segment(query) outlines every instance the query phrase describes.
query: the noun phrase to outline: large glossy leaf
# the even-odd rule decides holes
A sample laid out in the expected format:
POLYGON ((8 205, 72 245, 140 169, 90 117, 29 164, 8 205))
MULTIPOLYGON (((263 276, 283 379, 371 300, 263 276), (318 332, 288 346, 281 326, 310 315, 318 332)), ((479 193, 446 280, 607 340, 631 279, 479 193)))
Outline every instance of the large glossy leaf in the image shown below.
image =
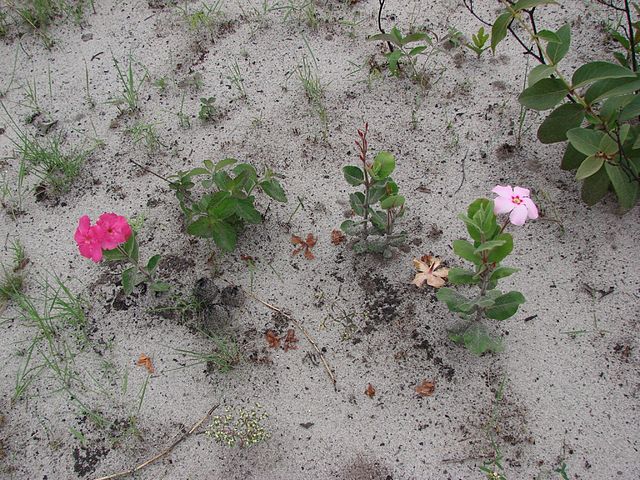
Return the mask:
POLYGON ((617 78, 600 80, 595 82, 585 93, 585 99, 589 105, 606 98, 610 98, 616 96, 631 94, 640 89, 640 79, 636 78, 617 78))
POLYGON ((453 247, 454 253, 460 257, 473 263, 477 265, 481 264, 482 260, 480 256, 475 251, 475 247, 470 242, 461 239, 453 241, 453 247))
POLYGON ((491 49, 494 54, 497 46, 506 36, 508 27, 513 18, 511 14, 507 12, 500 15, 495 21, 492 27, 491 38, 491 49))
POLYGON ((519 292, 513 290, 494 299, 494 305, 490 308, 486 309, 485 313, 488 318, 499 320, 504 320, 512 316, 517 312, 519 305, 525 302, 525 297, 519 292))
POLYGON ((601 140, 604 135, 602 132, 583 128, 575 128, 567 131, 567 137, 572 146, 581 153, 587 156, 595 155, 599 150, 601 140))
POLYGON ((533 69, 529 72, 528 79, 528 86, 531 86, 544 78, 548 78, 556 69, 552 66, 544 64, 540 64, 532 68, 533 69))
POLYGON ((576 175, 576 180, 582 180, 591 176, 598 172, 602 167, 604 163, 604 160, 601 156, 591 155, 584 160, 581 164, 577 170, 576 175))
POLYGON ((636 77, 635 73, 629 69, 612 63, 601 61, 595 61, 583 65, 574 72, 572 79, 572 86, 574 89, 597 80, 619 78, 636 77))
POLYGON ((605 169, 600 169, 598 172, 584 180, 581 190, 581 198, 589 206, 594 205, 600 201, 608 192, 610 184, 609 178, 605 169))
POLYGON ((567 143, 563 157, 561 163, 561 170, 573 170, 578 168, 582 162, 587 157, 585 155, 574 148, 571 143, 567 143))
POLYGON ((557 65, 568 52, 570 47, 571 37, 571 29, 569 24, 565 24, 555 32, 561 41, 560 43, 554 42, 548 44, 546 49, 547 57, 553 65, 557 65))
POLYGON ((395 160, 394 155, 387 151, 380 151, 374 158, 372 169, 372 173, 375 179, 381 180, 387 178, 394 171, 395 167, 395 160))
POLYGON ((579 127, 584 119, 585 115, 584 109, 580 104, 574 103, 566 103, 555 109, 544 121, 540 126, 537 132, 538 139, 544 144, 548 144, 555 143, 567 140, 567 131, 573 128, 579 127))
POLYGON ((523 91, 518 98, 519 102, 526 107, 535 110, 543 111, 554 107, 567 95, 568 90, 564 82, 556 78, 546 78, 537 82, 523 91))
POLYGON ((501 233, 495 237, 495 241, 496 240, 504 242, 502 245, 496 246, 492 248, 489 254, 488 258, 489 262, 498 263, 508 256, 512 252, 513 248, 513 238, 511 234, 505 233, 501 233))
POLYGON ((621 111, 619 117, 619 121, 627 121, 631 119, 640 115, 640 95, 635 94, 632 99, 621 111))
POLYGON ((619 203, 623 210, 628 210, 635 206, 638 200, 638 192, 639 194, 638 182, 631 179, 628 176, 621 167, 607 163, 605 165, 606 172, 610 180, 617 197, 619 203))

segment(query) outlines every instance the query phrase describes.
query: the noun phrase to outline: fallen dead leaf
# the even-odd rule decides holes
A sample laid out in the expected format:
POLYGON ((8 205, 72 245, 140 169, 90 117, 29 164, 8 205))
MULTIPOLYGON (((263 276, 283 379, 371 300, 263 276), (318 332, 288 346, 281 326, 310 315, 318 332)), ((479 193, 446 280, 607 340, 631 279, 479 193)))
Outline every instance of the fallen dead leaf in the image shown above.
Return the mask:
POLYGON ((153 365, 152 359, 144 354, 141 354, 139 358, 136 363, 137 366, 144 366, 150 374, 151 374, 155 373, 155 369, 153 365))
POLYGON ((441 267, 441 259, 429 255, 425 255, 419 260, 414 258, 413 262, 417 272, 413 281, 411 282, 419 288, 421 288, 425 282, 429 285, 435 288, 440 288, 445 285, 449 270, 448 268, 441 267))
POLYGON ((342 243, 343 243, 346 238, 346 237, 342 231, 336 229, 332 231, 331 236, 331 243, 336 246, 341 244, 342 243))
POLYGON ((298 246, 292 253, 292 255, 296 255, 301 252, 304 252, 304 256, 307 260, 311 260, 315 258, 315 257, 311 250, 315 246, 317 242, 317 238, 312 234, 310 232, 304 240, 300 237, 296 235, 292 235, 291 240, 293 244, 298 246))
POLYGON ((275 348, 273 349, 279 348, 280 344, 280 339, 277 335, 273 330, 268 330, 265 332, 265 336, 267 343, 268 343, 270 348, 275 348))
POLYGON ((415 387, 415 390, 417 394, 423 397, 432 396, 435 391, 435 382, 427 380, 423 380, 423 382, 415 387))
POLYGON ((376 392, 375 388, 373 387, 371 383, 369 383, 364 393, 371 398, 372 398, 375 396, 376 392))
POLYGON ((290 328, 291 329, 288 329, 287 333, 284 339, 284 343, 283 348, 285 352, 291 349, 295 349, 299 348, 294 344, 300 341, 296 338, 294 329, 290 328))

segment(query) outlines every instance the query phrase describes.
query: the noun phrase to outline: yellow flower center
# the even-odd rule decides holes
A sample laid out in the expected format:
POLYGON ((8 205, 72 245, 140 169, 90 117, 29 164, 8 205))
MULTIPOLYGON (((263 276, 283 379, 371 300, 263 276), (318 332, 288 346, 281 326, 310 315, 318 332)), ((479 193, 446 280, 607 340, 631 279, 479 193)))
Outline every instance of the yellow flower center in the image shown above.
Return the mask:
POLYGON ((520 205, 523 201, 520 197, 516 195, 517 196, 512 196, 512 203, 517 204, 515 205, 520 205))

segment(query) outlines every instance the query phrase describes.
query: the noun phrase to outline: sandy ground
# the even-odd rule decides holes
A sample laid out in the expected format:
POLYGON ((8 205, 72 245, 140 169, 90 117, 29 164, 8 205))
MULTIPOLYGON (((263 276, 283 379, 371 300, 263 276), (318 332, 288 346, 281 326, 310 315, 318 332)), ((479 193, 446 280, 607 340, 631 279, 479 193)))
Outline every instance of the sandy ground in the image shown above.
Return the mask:
MULTIPOLYGON (((97 147, 69 193, 40 201, 31 193, 25 196, 22 216, 1 215, 2 260, 8 266, 10 240, 20 239, 30 259, 25 278, 26 294, 42 299, 41 280, 56 274, 86 301, 88 341, 75 355, 73 387, 65 392, 46 367, 18 400, 14 400, 16 380, 25 364, 25 349, 37 331, 11 302, 3 313, 0 371, 2 478, 31 479, 95 478, 129 468, 156 454, 215 405, 264 406, 271 439, 249 449, 229 449, 200 434, 190 437, 169 456, 137 474, 140 479, 483 479, 479 467, 500 448, 507 479, 561 478, 552 471, 565 462, 570 479, 634 479, 640 466, 638 427, 638 339, 639 303, 638 208, 620 217, 613 197, 590 209, 581 203, 573 174, 558 169, 562 146, 542 146, 534 136, 541 116, 527 115, 521 148, 515 148, 520 108, 517 102, 527 64, 516 43, 508 38, 493 58, 455 48, 434 53, 425 64, 432 83, 426 91, 406 79, 369 76, 369 56, 382 64, 381 46, 364 38, 376 31, 377 1, 317 3, 318 28, 278 10, 262 16, 244 14, 238 3, 224 2, 224 22, 209 36, 191 30, 175 8, 149 8, 147 2, 103 0, 80 26, 61 19, 48 30, 56 45, 48 51, 34 32, 0 42, 0 81, 5 89, 17 54, 15 79, 3 102, 22 130, 36 132, 22 120, 31 113, 24 94, 27 83, 36 83, 40 108, 58 122, 47 136, 62 135, 64 149, 97 147), (446 332, 456 321, 430 290, 412 286, 412 259, 433 251, 451 266, 459 264, 449 245, 466 234, 457 214, 498 183, 530 187, 545 215, 514 232, 516 247, 509 264, 522 269, 504 283, 528 298, 516 316, 492 327, 504 337, 505 353, 478 357, 447 341, 446 332), (236 339, 244 359, 228 374, 198 366, 182 368, 189 360, 178 350, 211 351, 212 343, 198 331, 198 319, 158 313, 152 309, 177 303, 175 296, 137 292, 125 299, 117 282, 118 265, 94 264, 78 255, 72 236, 80 215, 96 217, 106 210, 145 218, 139 237, 142 258, 162 253, 161 275, 186 299, 202 277, 222 287, 230 281, 293 313, 321 347, 338 380, 336 392, 313 349, 298 330, 298 349, 269 350, 263 334, 270 328, 282 334, 292 325, 247 296, 218 323, 219 331, 236 339), (260 200, 265 225, 248 227, 235 253, 211 259, 212 244, 185 235, 178 203, 166 183, 131 163, 133 159, 164 176, 229 156, 280 172, 290 201, 283 205, 260 200), (399 161, 395 177, 411 209, 400 225, 409 232, 410 247, 389 261, 353 254, 346 245, 332 246, 329 234, 344 220, 350 188, 343 180, 340 167, 357 160, 353 143, 357 129, 369 121, 371 151, 390 150, 399 161), (136 73, 149 72, 140 92, 140 114, 122 117, 109 101, 120 90, 111 55, 123 63, 130 52, 137 61, 136 73), (327 138, 293 71, 310 47, 326 90, 327 138), (153 152, 126 132, 138 119, 155 124, 161 145, 153 152), (312 262, 291 254, 290 236, 311 233, 319 237, 312 262), (217 122, 205 123, 196 118, 201 98, 213 96, 222 112, 217 122), (246 100, 233 89, 226 68, 236 59, 245 79, 246 100), (134 363, 144 352, 156 365, 138 411, 146 371, 134 363), (434 395, 420 398, 413 388, 426 379, 436 383, 434 395), (181 128, 178 114, 183 98, 191 128, 181 128), (85 85, 85 62, 95 108, 87 103, 85 85), (196 73, 202 74, 200 91, 184 83, 196 73), (253 273, 240 255, 256 259, 253 273), (370 382, 375 388, 373 399, 363 393, 370 382), (152 83, 163 77, 167 85, 163 91, 152 83)), ((550 27, 580 21, 566 66, 569 70, 586 61, 611 57, 599 23, 607 14, 596 2, 564 1, 562 7, 545 8, 541 21, 550 27)), ((468 35, 479 26, 456 0, 387 2, 385 25, 426 25, 442 38, 453 25, 468 35)), ((12 124, 3 113, 0 147, 6 175, 16 175, 12 124)))

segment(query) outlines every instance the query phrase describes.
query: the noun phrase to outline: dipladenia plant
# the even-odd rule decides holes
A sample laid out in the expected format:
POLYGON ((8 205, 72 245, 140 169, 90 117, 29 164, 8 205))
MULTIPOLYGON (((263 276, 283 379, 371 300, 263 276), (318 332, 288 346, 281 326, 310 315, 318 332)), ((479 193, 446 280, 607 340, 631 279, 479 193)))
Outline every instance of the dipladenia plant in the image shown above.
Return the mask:
POLYGON ((122 286, 125 293, 130 294, 136 286, 146 283, 152 291, 161 292, 169 290, 169 284, 156 280, 156 271, 161 255, 153 255, 144 267, 139 261, 139 249, 135 234, 125 217, 112 213, 103 213, 98 219, 95 225, 91 225, 90 218, 86 215, 81 217, 73 238, 77 244, 81 255, 97 263, 103 260, 112 261, 124 261, 132 264, 122 272, 122 286))
MULTIPOLYGON (((515 2, 499 0, 505 8, 492 25, 491 46, 493 52, 509 31, 525 46, 518 32, 522 32, 529 37, 534 47, 525 47, 525 51, 540 63, 531 70, 528 76, 528 87, 519 95, 519 103, 532 110, 547 111, 553 109, 538 129, 537 136, 542 143, 549 144, 568 141, 561 164, 563 170, 576 170, 576 179, 583 182, 581 195, 586 204, 592 205, 600 201, 610 189, 614 191, 622 210, 630 210, 640 198, 640 127, 636 124, 640 113, 640 84, 635 46, 638 41, 638 22, 633 22, 629 1, 618 9, 626 12, 628 27, 627 40, 618 34, 627 55, 613 54, 620 64, 603 61, 594 61, 580 65, 569 78, 560 63, 570 50, 571 28, 568 23, 554 31, 537 28, 534 15, 537 7, 558 3, 553 0, 519 0, 515 2)), ((470 1, 466 6, 473 12, 473 5, 470 1)))
POLYGON ((255 197, 253 193, 257 190, 262 190, 266 195, 279 202, 287 202, 287 197, 281 185, 277 179, 278 175, 268 169, 260 178, 255 168, 251 164, 239 163, 235 159, 227 158, 215 164, 209 160, 203 161, 203 166, 174 175, 170 187, 174 190, 186 219, 187 233, 204 238, 211 238, 220 249, 227 252, 233 251, 236 247, 238 234, 242 231, 246 223, 255 224, 262 224, 262 215, 255 207, 255 197), (201 177, 201 185, 208 191, 198 199, 193 192, 196 177, 201 177))
POLYGON ((459 217, 466 225, 471 241, 457 240, 452 243, 455 254, 473 264, 473 269, 454 267, 449 270, 448 279, 451 284, 475 286, 478 290, 476 295, 468 297, 451 288, 441 288, 436 295, 439 300, 445 302, 450 311, 458 314, 466 321, 461 327, 449 332, 449 337, 455 342, 463 345, 474 353, 479 355, 485 352, 497 352, 502 350, 501 340, 493 338, 488 332, 483 323, 484 318, 504 320, 514 315, 525 300, 521 292, 513 291, 503 293, 497 289, 498 281, 515 273, 518 269, 501 265, 501 262, 513 251, 513 237, 505 231, 509 224, 522 226, 527 219, 534 219, 538 217, 537 207, 529 197, 529 190, 520 187, 496 186, 492 191, 498 195, 493 202, 485 198, 477 199, 469 205, 466 215, 462 213, 459 217), (509 217, 500 227, 496 216, 509 213, 509 217))
POLYGON ((355 142, 358 149, 361 166, 355 166, 351 165, 343 167, 343 173, 346 180, 351 186, 362 186, 364 190, 350 194, 350 205, 355 215, 361 218, 360 220, 346 220, 341 225, 341 230, 347 234, 358 237, 353 246, 355 253, 373 252, 382 253, 385 258, 390 258, 393 253, 391 247, 398 247, 406 242, 406 232, 394 233, 396 220, 405 214, 405 198, 398 194, 399 188, 390 176, 393 172, 396 164, 394 156, 390 152, 380 151, 374 158, 373 163, 367 161, 368 149, 367 134, 369 124, 365 124, 364 130, 358 130, 359 139, 355 142))

